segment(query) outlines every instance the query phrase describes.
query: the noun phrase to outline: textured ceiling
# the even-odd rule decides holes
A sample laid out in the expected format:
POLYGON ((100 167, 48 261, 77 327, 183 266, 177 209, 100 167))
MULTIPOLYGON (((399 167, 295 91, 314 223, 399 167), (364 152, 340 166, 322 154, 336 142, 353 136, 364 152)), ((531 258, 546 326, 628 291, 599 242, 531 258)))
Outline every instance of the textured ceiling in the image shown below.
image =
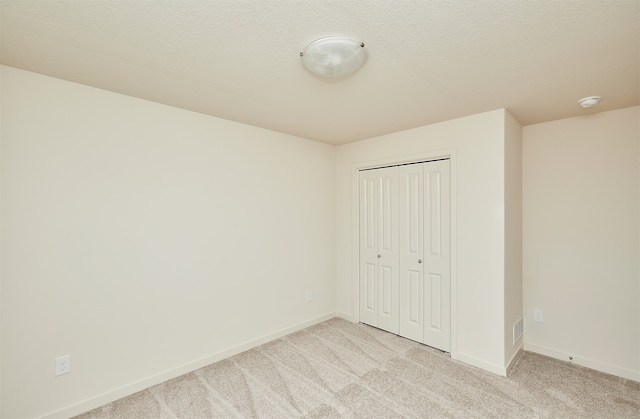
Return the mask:
POLYGON ((0 0, 0 55, 2 64, 207 114, 331 144, 340 144, 505 107, 524 125, 635 105, 639 105, 640 1, 491 1, 279 0, 155 1, 112 0, 82 1, 0 0), (338 81, 325 81, 313 75, 302 67, 298 53, 312 40, 331 35, 345 35, 365 42, 368 58, 364 67, 352 76, 338 81), (588 95, 604 96, 596 110, 582 110, 576 100, 588 95))

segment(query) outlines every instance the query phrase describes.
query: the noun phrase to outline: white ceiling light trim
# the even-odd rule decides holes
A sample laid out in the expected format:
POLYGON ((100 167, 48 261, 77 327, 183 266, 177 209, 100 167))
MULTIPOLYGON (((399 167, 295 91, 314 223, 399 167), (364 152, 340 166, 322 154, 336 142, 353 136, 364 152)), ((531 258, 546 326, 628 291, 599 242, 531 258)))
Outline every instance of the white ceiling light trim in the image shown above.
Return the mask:
POLYGON ((578 103, 584 108, 588 108, 593 107, 597 105, 601 98, 601 96, 589 96, 591 97, 586 97, 579 100, 578 103))
POLYGON ((337 78, 346 76, 355 72, 365 63, 366 55, 363 42, 341 37, 327 37, 316 40, 310 43, 300 55, 304 66, 310 71, 319 76, 330 78, 337 78))

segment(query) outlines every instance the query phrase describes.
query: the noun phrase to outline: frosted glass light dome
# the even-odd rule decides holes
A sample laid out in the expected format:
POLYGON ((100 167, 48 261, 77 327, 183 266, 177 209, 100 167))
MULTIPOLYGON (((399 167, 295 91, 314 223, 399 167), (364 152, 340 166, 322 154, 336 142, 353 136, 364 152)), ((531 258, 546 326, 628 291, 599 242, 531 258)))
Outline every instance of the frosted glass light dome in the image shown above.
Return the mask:
POLYGON ((366 58, 366 54, 364 48, 364 43, 347 38, 337 37, 325 37, 317 40, 309 44, 301 54, 303 65, 310 71, 322 77, 335 78, 343 77, 353 73, 359 69, 364 63, 366 58))

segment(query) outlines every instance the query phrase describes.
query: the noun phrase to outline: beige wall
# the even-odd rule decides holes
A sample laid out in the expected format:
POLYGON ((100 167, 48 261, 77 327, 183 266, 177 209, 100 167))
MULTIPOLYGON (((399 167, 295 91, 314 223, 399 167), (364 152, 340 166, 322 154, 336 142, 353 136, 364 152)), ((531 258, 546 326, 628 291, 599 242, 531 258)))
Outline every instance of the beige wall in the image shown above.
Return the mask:
POLYGON ((35 417, 80 403, 62 414, 69 415, 206 364, 257 343, 335 315, 335 151, 334 147, 2 66, 1 191, 2 273, 2 417, 35 417), (71 353, 72 373, 54 379, 54 357, 71 353), (314 302, 306 303, 306 290, 314 291, 314 302))
POLYGON ((505 174, 504 184, 505 190, 505 292, 504 299, 505 321, 504 325, 505 347, 505 364, 510 365, 517 355, 519 350, 523 348, 523 338, 513 343, 513 326, 523 315, 523 289, 522 266, 522 126, 507 112, 505 120, 505 150, 504 154, 505 174))
POLYGON ((338 314, 348 319, 358 322, 358 269, 357 168, 397 162, 409 162, 431 157, 452 156, 452 206, 453 210, 452 245, 452 357, 499 374, 505 374, 505 161, 505 124, 515 123, 504 110, 490 112, 375 138, 338 147, 337 160, 337 254, 338 314))
POLYGON ((523 179, 524 261, 525 348, 564 360, 574 357, 572 362, 640 381, 640 312, 639 181, 640 108, 635 107, 524 127, 523 179), (543 309, 544 323, 533 322, 533 308, 543 309))
POLYGON ((639 107, 521 128, 507 112, 500 110, 334 147, 1 66, 0 211, 1 384, 0 417, 35 416, 56 411, 68 416, 209 363, 335 314, 357 322, 357 167, 449 155, 452 159, 453 259, 453 357, 501 375, 521 345, 511 344, 512 324, 525 312, 525 348, 630 378, 640 380, 640 186, 639 107), (53 378, 53 359, 70 352, 73 373, 53 378), (532 308, 544 309, 545 323, 532 323, 532 308), (306 291, 313 289, 314 302, 305 303, 306 291), (520 236, 524 238, 523 254, 519 249, 520 236), (523 291, 520 266, 526 277, 523 291))

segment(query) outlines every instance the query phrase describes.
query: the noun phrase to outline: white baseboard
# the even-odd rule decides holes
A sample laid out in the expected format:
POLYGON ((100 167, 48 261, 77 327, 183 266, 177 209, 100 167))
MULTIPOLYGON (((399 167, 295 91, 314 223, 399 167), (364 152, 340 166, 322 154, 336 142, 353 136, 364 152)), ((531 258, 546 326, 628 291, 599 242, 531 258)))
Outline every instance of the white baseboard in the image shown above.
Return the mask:
POLYGON ((174 368, 101 394, 91 398, 40 417, 44 419, 59 419, 68 418, 80 414, 161 383, 238 354, 279 338, 336 317, 336 313, 332 312, 280 330, 247 342, 184 364, 174 368))
POLYGON ((507 364, 506 371, 506 376, 508 377, 511 372, 511 371, 524 351, 523 346, 524 346, 522 340, 520 340, 520 342, 518 346, 518 350, 514 354, 507 364))
POLYGON ((341 313, 340 311, 336 313, 336 317, 341 318, 345 320, 349 321, 353 323, 356 323, 354 316, 350 314, 342 312, 341 313))
POLYGON ((506 367, 493 364, 487 362, 466 354, 458 352, 455 359, 465 363, 482 369, 500 376, 506 377, 507 373, 506 367))
POLYGON ((515 346, 517 349, 511 357, 511 358, 507 364, 506 371, 507 369, 507 374, 508 376, 509 372, 513 367, 520 356, 524 350, 524 339, 521 338, 516 344, 515 346))
POLYGON ((624 378, 640 382, 640 371, 634 371, 586 358, 571 354, 565 353, 561 351, 530 343, 525 341, 524 346, 525 350, 543 355, 560 360, 569 362, 598 371, 624 378), (569 361, 569 357, 574 358, 569 361))

